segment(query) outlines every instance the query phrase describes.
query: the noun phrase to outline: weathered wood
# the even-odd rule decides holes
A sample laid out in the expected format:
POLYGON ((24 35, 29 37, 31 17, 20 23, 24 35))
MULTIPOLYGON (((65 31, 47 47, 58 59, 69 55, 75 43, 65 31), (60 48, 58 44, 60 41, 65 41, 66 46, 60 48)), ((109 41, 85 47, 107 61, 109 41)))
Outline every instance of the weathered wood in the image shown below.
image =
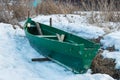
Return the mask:
POLYGON ((37 37, 58 37, 55 35, 40 35, 37 37))
POLYGON ((57 37, 60 42, 63 42, 64 40, 65 35, 61 34, 63 35, 57 34, 56 35, 57 37))
POLYGON ((33 58, 32 61, 40 61, 41 62, 46 61, 50 61, 50 59, 48 58, 33 58))
POLYGON ((38 22, 36 22, 36 25, 39 35, 43 35, 42 32, 41 28, 38 22))
POLYGON ((50 18, 50 26, 52 26, 52 18, 50 18))

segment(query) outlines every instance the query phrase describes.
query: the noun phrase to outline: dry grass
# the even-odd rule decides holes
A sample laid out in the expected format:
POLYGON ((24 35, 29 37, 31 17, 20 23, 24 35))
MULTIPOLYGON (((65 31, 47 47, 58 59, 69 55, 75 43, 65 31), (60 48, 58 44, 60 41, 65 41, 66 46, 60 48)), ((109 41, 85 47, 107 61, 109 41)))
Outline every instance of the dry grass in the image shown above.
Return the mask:
POLYGON ((52 0, 47 0, 49 1, 44 1, 40 4, 38 6, 36 9, 37 14, 64 14, 71 13, 78 8, 74 6, 70 3, 66 3, 64 4, 60 2, 55 2, 52 0))
MULTIPOLYGON (((11 3, 10 4, 10 0, 1 0, 0 9, 0 22, 3 22, 12 24, 15 29, 14 25, 19 25, 21 27, 19 24, 19 21, 24 20, 26 19, 27 15, 28 11, 27 13, 28 9, 30 9, 28 5, 27 5, 29 0, 23 0, 11 3)), ((32 9, 31 10, 32 12, 32 9)))
POLYGON ((120 70, 119 69, 115 69, 115 64, 116 66, 115 60, 110 58, 103 58, 102 54, 103 52, 104 51, 99 51, 95 58, 94 58, 92 63, 91 66, 92 72, 93 74, 98 73, 108 74, 109 75, 114 78, 118 80, 120 79, 120 70))
POLYGON ((119 9, 120 5, 119 5, 120 1, 118 0, 89 0, 88 4, 85 4, 87 3, 83 0, 82 4, 82 8, 85 10, 89 11, 93 11, 90 18, 91 21, 89 22, 94 23, 98 21, 98 20, 95 19, 99 16, 102 17, 98 19, 103 19, 103 21, 118 22, 120 22, 120 11, 119 13, 120 9, 120 7, 119 9), (100 12, 98 16, 98 13, 95 12, 94 14, 94 11, 99 11, 100 12))
POLYGON ((69 14, 74 12, 75 11, 79 10, 82 11, 80 10, 85 11, 93 11, 89 20, 92 20, 89 22, 94 23, 101 21, 99 20, 103 21, 116 22, 120 22, 120 11, 119 13, 120 7, 119 9, 120 5, 119 6, 120 1, 118 0, 86 0, 88 1, 84 0, 78 0, 78 3, 74 2, 76 0, 59 0, 56 2, 53 1, 55 0, 48 0, 44 1, 40 4, 38 5, 36 9, 36 13, 37 15, 40 14, 69 14), (98 14, 94 13, 94 11, 100 11, 100 14, 96 13, 98 14), (100 16, 100 18, 96 18, 99 16, 100 16))
POLYGON ((59 0, 56 2, 53 0, 42 0, 44 1, 35 8, 31 6, 30 5, 32 0, 17 0, 17 3, 13 3, 12 5, 9 4, 10 0, 1 0, 1 4, 3 1, 5 4, 6 5, 0 4, 0 21, 2 22, 6 22, 14 24, 16 20, 19 21, 23 20, 27 18, 28 8, 30 11, 31 16, 35 15, 44 14, 44 15, 49 14, 70 14, 74 12, 75 11, 92 11, 92 13, 90 17, 89 18, 89 22, 93 24, 94 23, 100 23, 102 21, 107 22, 105 21, 112 22, 120 22, 120 10, 119 6, 120 8, 119 2, 120 4, 120 0, 78 0, 78 2, 73 2, 76 0, 59 0), (95 11, 100 11, 100 13, 99 14, 94 12, 95 11))

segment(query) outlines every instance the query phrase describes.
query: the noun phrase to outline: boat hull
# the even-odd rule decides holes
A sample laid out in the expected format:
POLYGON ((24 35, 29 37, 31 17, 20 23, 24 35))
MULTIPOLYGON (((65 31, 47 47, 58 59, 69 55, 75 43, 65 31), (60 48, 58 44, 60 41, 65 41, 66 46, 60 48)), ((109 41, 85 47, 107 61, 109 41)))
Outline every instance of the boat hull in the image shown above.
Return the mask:
MULTIPOLYGON (((43 27, 45 26, 46 30, 50 30, 53 32, 50 32, 54 34, 58 33, 65 34, 66 36, 66 40, 65 42, 61 42, 55 39, 46 38, 44 37, 40 37, 37 35, 36 34, 37 32, 33 34, 30 32, 28 27, 26 25, 25 28, 24 27, 25 31, 25 32, 28 39, 32 47, 41 54, 46 57, 47 57, 52 60, 56 62, 57 63, 58 63, 75 72, 79 73, 83 73, 87 71, 88 68, 89 70, 92 61, 95 56, 96 56, 99 46, 99 44, 95 44, 91 42, 74 35, 71 34, 57 29, 51 28, 46 25, 41 24, 42 28, 43 27), (66 42, 71 38, 72 42, 73 41, 78 43, 74 43, 66 42), (72 40, 73 39, 75 40, 72 40), (89 45, 86 45, 87 44, 89 45)), ((26 24, 29 22, 30 22, 29 20, 26 24)), ((36 30, 32 30, 33 32, 36 30)), ((44 30, 43 32, 45 33, 44 30)), ((31 23, 33 23, 32 21, 31 23)), ((51 31, 47 31, 49 32, 51 31)))

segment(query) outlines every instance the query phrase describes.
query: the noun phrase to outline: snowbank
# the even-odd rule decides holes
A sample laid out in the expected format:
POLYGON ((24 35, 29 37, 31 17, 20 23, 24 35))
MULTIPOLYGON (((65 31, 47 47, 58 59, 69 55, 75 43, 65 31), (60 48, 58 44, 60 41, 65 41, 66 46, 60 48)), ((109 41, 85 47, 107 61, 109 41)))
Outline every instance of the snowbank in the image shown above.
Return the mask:
POLYGON ((94 75, 90 74, 77 74, 79 75, 74 75, 64 79, 67 80, 115 80, 109 76, 110 75, 102 74, 92 74, 94 75))
POLYGON ((120 31, 115 31, 117 32, 113 32, 105 36, 104 37, 101 41, 101 43, 105 49, 108 47, 113 47, 113 45, 115 49, 119 51, 120 51, 120 31))

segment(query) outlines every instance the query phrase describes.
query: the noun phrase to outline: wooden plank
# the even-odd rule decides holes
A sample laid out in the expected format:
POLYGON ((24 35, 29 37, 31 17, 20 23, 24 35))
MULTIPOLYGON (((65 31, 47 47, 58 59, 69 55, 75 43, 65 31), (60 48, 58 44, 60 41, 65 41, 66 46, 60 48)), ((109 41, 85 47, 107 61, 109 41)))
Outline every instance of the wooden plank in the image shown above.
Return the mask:
POLYGON ((42 62, 46 61, 50 61, 50 59, 48 58, 33 58, 32 61, 38 61, 42 62))
POLYGON ((42 32, 41 27, 37 21, 36 24, 36 25, 39 35, 43 35, 42 32))
POLYGON ((58 37, 55 35, 40 35, 37 37, 58 37))
POLYGON ((50 25, 52 28, 52 18, 50 18, 50 25))
POLYGON ((65 35, 61 34, 63 35, 57 34, 56 35, 57 37, 60 42, 63 42, 65 35))

